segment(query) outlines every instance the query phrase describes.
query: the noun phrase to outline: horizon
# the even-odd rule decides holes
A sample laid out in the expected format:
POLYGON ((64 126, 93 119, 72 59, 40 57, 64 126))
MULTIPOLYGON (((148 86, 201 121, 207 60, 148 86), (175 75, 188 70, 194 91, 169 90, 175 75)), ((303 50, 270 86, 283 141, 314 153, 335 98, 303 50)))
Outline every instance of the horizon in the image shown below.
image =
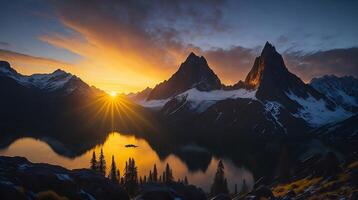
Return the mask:
MULTIPOLYGON (((98 88, 99 89, 103 91, 112 96, 116 96, 117 94, 122 95, 128 95, 128 94, 140 92, 148 88, 152 89, 157 85, 167 80, 171 77, 171 75, 166 78, 166 79, 162 80, 159 82, 152 86, 144 86, 146 87, 135 91, 129 91, 125 92, 113 90, 105 90, 95 85, 90 85, 89 83, 89 86, 98 88)), ((9 63, 11 68, 15 69, 17 72, 23 75, 28 76, 39 74, 50 74, 54 73, 59 70, 68 73, 77 77, 83 80, 82 78, 75 74, 65 70, 62 68, 58 68, 54 70, 49 72, 39 73, 28 74, 24 74, 20 71, 19 71, 13 66, 9 63)), ((309 84, 313 79, 320 78, 327 76, 334 76, 340 78, 346 77, 350 77, 357 78, 353 75, 349 75, 349 74, 345 75, 341 75, 341 76, 333 74, 323 74, 321 75, 316 77, 312 77, 312 79, 308 80, 301 79, 298 75, 298 79, 299 77, 304 83, 309 84)), ((173 74, 179 69, 181 64, 192 54, 199 57, 203 57, 208 61, 206 62, 210 63, 205 57, 201 55, 196 54, 194 51, 191 51, 183 61, 179 63, 177 69, 173 73, 173 74)), ((225 86, 231 86, 240 81, 244 81, 246 79, 244 78, 232 83, 227 83, 223 82, 221 83, 225 86)), ((265 42, 269 44, 276 48, 274 44, 273 44, 268 41, 265 42)), ((246 77, 249 72, 250 71, 248 71, 244 77, 246 77)), ((218 74, 218 77, 221 81, 221 78, 218 74)), ((210 66, 210 64, 209 65, 210 69, 211 69, 215 72, 210 66)), ((4 61, 9 62, 5 60, 0 60, 0 61, 4 61)), ((259 53, 256 57, 260 56, 259 53)), ((288 67, 287 67, 289 71, 290 71, 288 67)))
POLYGON ((339 76, 351 75, 357 77, 358 73, 357 66, 358 62, 355 56, 358 50, 358 29, 354 24, 357 17, 358 2, 353 1, 321 3, 320 1, 281 2, 277 4, 257 1, 250 2, 229 0, 220 2, 211 1, 205 2, 194 2, 180 1, 171 3, 115 2, 111 1, 103 2, 70 1, 28 2, 14 1, 8 2, 1 8, 0 25, 5 28, 0 36, 0 59, 10 62, 15 69, 26 76, 35 73, 49 73, 59 68, 78 76, 87 83, 108 92, 113 91, 120 93, 138 92, 147 87, 153 88, 156 84, 168 79, 178 68, 190 52, 206 57, 209 65, 225 85, 231 85, 244 78, 253 65, 254 59, 260 52, 265 41, 270 41, 283 56, 288 69, 307 83, 313 78, 332 74, 339 76), (95 12, 93 16, 88 14, 95 12))

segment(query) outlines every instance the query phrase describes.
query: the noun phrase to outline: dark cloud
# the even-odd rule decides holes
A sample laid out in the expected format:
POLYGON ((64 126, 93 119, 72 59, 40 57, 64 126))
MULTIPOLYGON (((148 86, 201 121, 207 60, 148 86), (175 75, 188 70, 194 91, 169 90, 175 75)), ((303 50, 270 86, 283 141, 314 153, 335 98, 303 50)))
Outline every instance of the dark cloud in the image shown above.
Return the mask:
POLYGON ((48 73, 60 68, 69 71, 69 72, 78 74, 78 71, 75 71, 71 64, 56 60, 47 58, 34 56, 20 53, 3 49, 0 49, 0 60, 3 60, 8 62, 20 72, 26 74, 32 74, 34 70, 38 73, 48 73))
MULTIPOLYGON (((338 76, 352 75, 353 76, 358 77, 358 48, 349 48, 347 49, 336 49, 325 51, 320 51, 312 53, 294 52, 289 52, 283 53, 284 60, 288 69, 302 79, 303 81, 308 82, 313 78, 329 74, 334 74, 338 76)), ((245 48, 240 46, 236 46, 229 49, 214 49, 202 52, 207 59, 210 65, 226 83, 232 84, 240 80, 244 80, 247 74, 253 65, 255 57, 259 56, 262 47, 253 49, 245 48)))
POLYGON ((0 47, 3 48, 7 48, 11 46, 10 43, 6 42, 0 41, 0 47))
POLYGON ((292 72, 296 74, 302 79, 307 82, 311 80, 312 78, 322 76, 328 74, 334 74, 338 76, 350 75, 358 77, 358 48, 350 48, 346 49, 336 49, 325 51, 320 51, 313 53, 305 54, 301 52, 296 52, 290 53, 285 55, 286 64, 292 72))
MULTIPOLYGON (((195 39, 206 38, 210 41, 211 35, 220 32, 229 33, 232 27, 225 23, 224 11, 227 4, 223 1, 211 1, 207 0, 197 1, 175 0, 170 1, 162 0, 147 1, 143 0, 104 0, 100 1, 90 0, 61 0, 53 1, 53 7, 61 23, 76 34, 51 33, 40 37, 42 41, 47 42, 57 47, 63 48, 80 55, 84 58, 83 65, 92 65, 96 68, 107 72, 103 77, 122 80, 127 84, 138 84, 138 87, 151 86, 167 78, 177 70, 179 64, 183 61, 191 50, 205 56, 210 65, 223 81, 228 84, 232 84, 244 79, 253 64, 255 57, 259 55, 261 48, 252 48, 253 44, 248 48, 239 45, 235 45, 228 48, 212 48, 208 50, 192 44, 195 39)), ((309 41, 303 42, 302 35, 303 34, 306 40, 314 38, 310 33, 301 33, 295 40, 292 35, 275 32, 271 34, 277 46, 282 47, 285 60, 289 69, 307 82, 313 77, 328 74, 344 75, 348 74, 356 76, 357 58, 356 48, 341 50, 322 51, 307 54, 295 51, 308 44, 316 44, 320 47, 323 40, 332 40, 334 36, 328 34, 315 43, 309 41)), ((245 33, 245 27, 260 26, 256 23, 247 23, 241 30, 245 33)), ((298 29, 295 33, 302 30, 298 29)))

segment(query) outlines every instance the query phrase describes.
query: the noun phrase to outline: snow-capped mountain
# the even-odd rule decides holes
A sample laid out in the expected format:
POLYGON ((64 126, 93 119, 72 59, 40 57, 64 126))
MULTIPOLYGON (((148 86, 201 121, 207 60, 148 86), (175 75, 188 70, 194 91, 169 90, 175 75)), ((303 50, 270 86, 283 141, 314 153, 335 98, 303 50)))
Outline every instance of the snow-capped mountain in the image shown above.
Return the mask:
POLYGON ((6 77, 10 78, 15 81, 21 85, 31 89, 31 88, 38 89, 44 92, 53 93, 61 90, 62 94, 69 94, 76 90, 83 93, 89 92, 96 89, 92 88, 89 86, 76 76, 66 72, 60 69, 57 70, 52 73, 46 74, 34 74, 27 76, 19 73, 11 67, 9 63, 5 61, 0 61, 0 77, 6 77))
POLYGON ((271 103, 273 102, 278 105, 280 109, 287 109, 294 117, 304 119, 310 126, 315 127, 328 123, 342 120, 352 115, 351 113, 340 106, 336 105, 328 98, 317 91, 311 86, 304 83, 300 78, 288 71, 288 70, 281 55, 276 50, 274 46, 267 42, 264 47, 260 56, 256 58, 252 68, 245 80, 245 84, 247 88, 257 88, 256 96, 260 101, 271 103))
POLYGON ((201 56, 199 57, 193 53, 190 53, 185 62, 181 64, 177 72, 172 75, 169 79, 155 86, 148 96, 148 100, 152 100, 165 99, 172 97, 185 91, 192 88, 196 88, 201 91, 208 91, 218 89, 222 87, 221 81, 213 71, 209 67, 205 58, 201 56))
POLYGON ((286 133, 296 129, 307 129, 338 121, 343 120, 353 115, 351 111, 335 103, 332 99, 327 97, 310 85, 306 84, 299 78, 288 70, 281 55, 276 50, 274 46, 267 42, 264 47, 260 56, 257 57, 252 68, 244 81, 240 81, 234 86, 221 86, 221 82, 207 64, 205 58, 190 54, 186 61, 181 65, 178 71, 169 80, 157 85, 149 95, 153 97, 146 100, 136 101, 143 106, 157 110, 167 119, 174 121, 177 123, 181 121, 186 124, 194 123, 215 124, 221 127, 227 127, 228 125, 239 128, 248 132, 262 133, 267 132, 275 132, 286 133), (206 77, 211 77, 211 84, 203 84, 207 87, 196 87, 202 78, 197 78, 199 73, 197 69, 205 69, 206 77), (180 82, 183 77, 195 77, 198 79, 183 79, 188 81, 180 82), (252 109, 250 114, 245 113, 248 107, 252 109), (154 91, 166 91, 163 93, 159 93, 154 91), (263 120, 258 123, 257 119, 263 120), (164 95, 153 95, 155 94, 166 94, 164 95), (188 118, 191 122, 187 121, 188 118))
POLYGON ((336 103, 336 105, 342 106, 345 109, 350 111, 357 112, 358 110, 358 79, 351 76, 338 77, 334 75, 326 75, 319 78, 315 78, 311 80, 310 85, 336 103))

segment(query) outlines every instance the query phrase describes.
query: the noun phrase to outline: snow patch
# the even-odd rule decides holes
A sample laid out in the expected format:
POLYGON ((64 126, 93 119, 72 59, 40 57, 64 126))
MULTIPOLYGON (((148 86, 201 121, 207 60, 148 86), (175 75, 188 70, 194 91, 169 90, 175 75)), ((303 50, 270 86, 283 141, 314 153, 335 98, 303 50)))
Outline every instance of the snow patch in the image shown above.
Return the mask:
POLYGON ((204 111, 209 107, 219 101, 227 99, 247 98, 251 99, 256 100, 256 90, 236 89, 238 90, 220 90, 204 91, 200 91, 196 88, 192 88, 172 98, 164 99, 160 100, 138 101, 137 103, 145 107, 153 109, 159 109, 163 107, 167 102, 174 98, 178 99, 181 98, 185 98, 191 110, 194 110, 200 113, 204 111))
POLYGON ((22 164, 18 166, 18 170, 22 170, 21 171, 25 170, 30 167, 32 166, 28 164, 22 164))
POLYGON ((58 179, 62 181, 73 181, 71 177, 67 174, 55 174, 58 179))
MULTIPOLYGON (((279 120, 280 110, 280 109, 282 106, 281 104, 275 101, 266 101, 264 105, 264 109, 265 109, 267 113, 271 114, 271 115, 277 124, 283 128, 286 133, 287 133, 287 131, 286 129, 279 120)), ((268 119, 271 121, 273 120, 268 119)))
POLYGON ((54 72, 50 74, 35 74, 28 76, 22 75, 4 68, 0 68, 0 72, 16 81, 20 84, 26 87, 35 87, 40 89, 44 89, 49 91, 53 91, 61 88, 74 76, 61 70, 57 70, 54 72))
POLYGON ((272 101, 267 101, 265 104, 265 110, 270 113, 271 113, 272 117, 277 121, 278 121, 278 119, 280 112, 280 107, 283 107, 278 102, 272 101))
POLYGON ((318 100, 311 96, 311 94, 306 98, 302 98, 297 96, 293 93, 290 91, 286 94, 291 100, 295 101, 303 107, 297 112, 292 115, 296 117, 304 119, 307 122, 313 127, 318 127, 325 124, 330 123, 337 121, 343 120, 353 115, 352 114, 352 113, 347 111, 338 105, 335 109, 336 110, 331 110, 327 108, 326 103, 322 98, 318 100))
POLYGON ((144 107, 149 108, 154 110, 158 110, 162 108, 169 100, 170 102, 170 98, 166 99, 157 100, 153 100, 145 101, 147 100, 134 101, 138 104, 144 107))
POLYGON ((87 197, 88 200, 96 200, 92 195, 88 193, 81 189, 80 192, 80 194, 86 197, 87 197))

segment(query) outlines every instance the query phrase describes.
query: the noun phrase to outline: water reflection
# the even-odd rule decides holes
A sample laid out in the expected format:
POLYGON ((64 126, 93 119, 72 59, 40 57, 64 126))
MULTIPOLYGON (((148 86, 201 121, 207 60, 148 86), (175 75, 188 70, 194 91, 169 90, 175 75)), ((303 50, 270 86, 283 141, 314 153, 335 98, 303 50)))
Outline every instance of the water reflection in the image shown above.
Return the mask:
MULTIPOLYGON (((160 173, 165 167, 166 163, 169 163, 173 169, 175 179, 182 178, 187 175, 190 183, 197 185, 208 191, 217 167, 218 159, 214 157, 208 157, 203 159, 209 164, 202 170, 192 171, 188 169, 187 164, 188 162, 195 166, 197 156, 194 155, 200 153, 204 153, 200 155, 205 155, 205 149, 192 146, 184 146, 179 156, 182 157, 190 157, 190 160, 184 159, 187 163, 183 162, 178 156, 171 154, 164 159, 160 159, 158 155, 144 139, 140 139, 133 136, 123 135, 116 133, 111 133, 103 145, 98 145, 81 155, 74 158, 68 158, 55 153, 47 143, 41 140, 30 138, 22 138, 17 140, 5 149, 0 150, 0 155, 13 156, 23 156, 33 162, 44 162, 63 166, 70 169, 79 168, 88 168, 93 150, 97 155, 102 147, 103 149, 107 164, 107 170, 109 170, 111 156, 115 155, 115 160, 122 173, 125 162, 131 157, 135 158, 138 168, 139 176, 147 175, 155 163, 160 173), (135 144, 138 148, 132 148, 124 147, 129 144, 135 144)), ((240 187, 244 178, 250 187, 253 183, 253 176, 248 170, 242 167, 240 168, 236 166, 228 159, 223 159, 226 169, 226 173, 228 180, 230 190, 233 191, 235 182, 240 187)), ((49 138, 45 140, 49 143, 49 138)), ((53 145, 56 141, 51 141, 53 145)), ((199 160, 197 162, 203 162, 199 160)))

